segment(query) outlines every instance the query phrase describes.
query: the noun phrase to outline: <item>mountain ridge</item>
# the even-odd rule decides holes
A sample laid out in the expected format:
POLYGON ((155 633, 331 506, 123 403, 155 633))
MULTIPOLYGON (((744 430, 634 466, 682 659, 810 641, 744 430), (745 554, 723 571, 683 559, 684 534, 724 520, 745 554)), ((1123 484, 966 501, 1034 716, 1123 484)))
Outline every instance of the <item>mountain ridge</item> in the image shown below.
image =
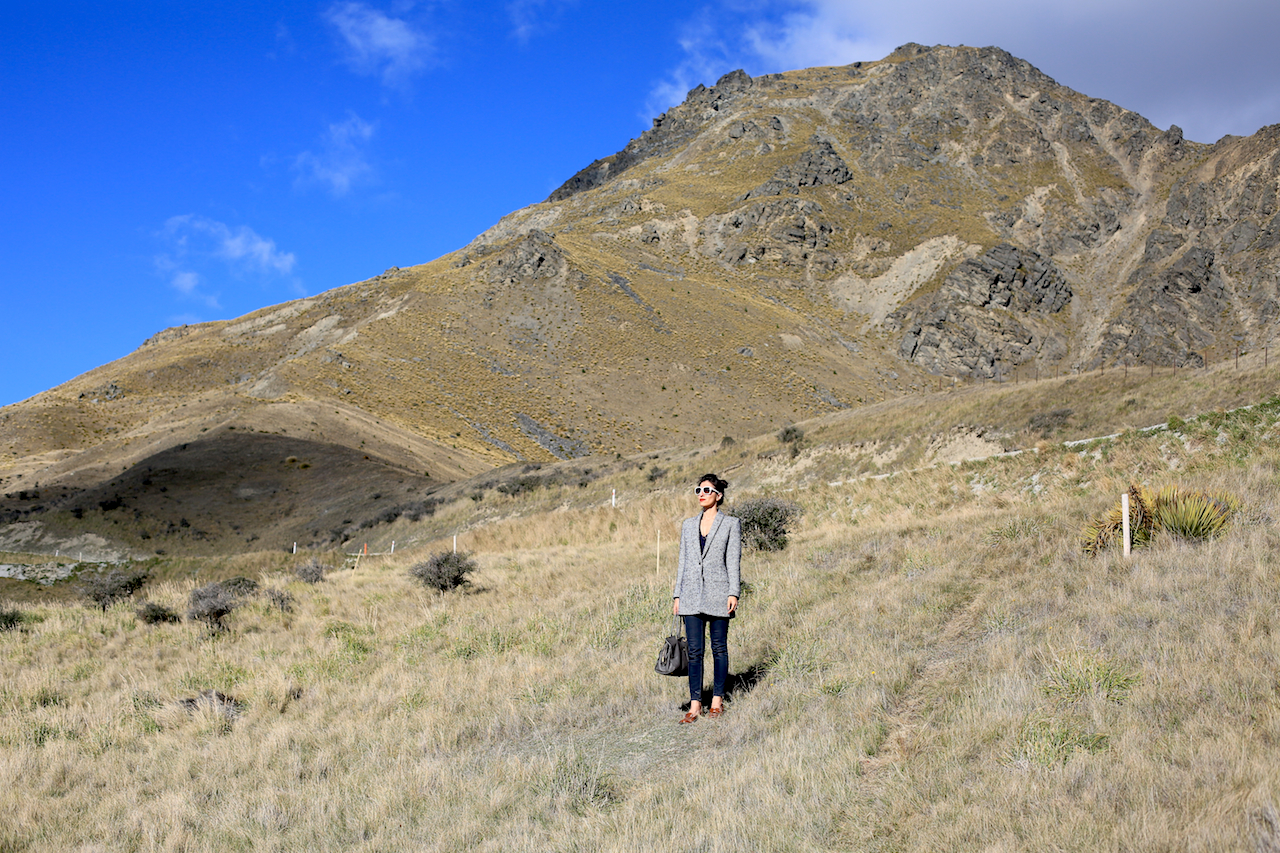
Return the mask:
MULTIPOLYGON (((751 77, 738 70, 695 90, 624 148, 583 168, 541 202, 511 213, 465 246, 436 260, 225 321, 163 330, 124 358, 0 411, 0 486, 6 492, 56 488, 59 499, 44 513, 71 512, 80 496, 176 447, 266 434, 315 443, 317 456, 368 458, 369 470, 345 481, 348 489, 381 496, 367 511, 387 511, 386 466, 409 473, 423 495, 499 466, 596 454, 621 454, 767 432, 791 422, 951 383, 1118 365, 1190 366, 1269 343, 1280 304, 1275 275, 1280 263, 1280 125, 1206 145, 1185 140, 1176 126, 1161 132, 1136 113, 1063 87, 1002 49, 906 45, 880 61, 751 77)), ((292 521, 271 520, 276 534, 319 535, 319 507, 305 506, 292 521)))

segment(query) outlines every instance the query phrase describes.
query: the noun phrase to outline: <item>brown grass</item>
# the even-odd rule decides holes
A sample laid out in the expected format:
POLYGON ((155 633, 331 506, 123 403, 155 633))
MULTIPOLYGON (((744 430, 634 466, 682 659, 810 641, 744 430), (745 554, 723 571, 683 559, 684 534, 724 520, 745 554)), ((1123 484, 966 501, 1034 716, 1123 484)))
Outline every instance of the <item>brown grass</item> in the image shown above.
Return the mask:
MULTIPOLYGON (((405 568, 429 548, 372 559, 310 587, 265 564, 262 582, 296 596, 291 614, 253 598, 227 618, 228 633, 212 636, 199 624, 144 626, 126 603, 102 613, 75 605, 24 605, 20 628, 1 634, 0 843, 8 850, 435 850, 658 849, 676 835, 700 850, 1176 849, 1232 850, 1275 842, 1277 701, 1275 489, 1280 462, 1274 406, 1080 448, 1044 447, 1039 453, 792 491, 807 513, 787 552, 747 558, 750 589, 730 636, 733 671, 741 676, 723 720, 676 727, 684 686, 651 672, 668 608, 676 526, 691 504, 674 480, 627 498, 618 509, 564 504, 573 487, 508 501, 502 516, 465 534, 481 565, 470 593, 436 595, 411 582, 405 568), (1116 553, 1086 559, 1077 548, 1078 527, 1131 480, 1240 494, 1247 520, 1201 546, 1162 539, 1127 562, 1116 553), (211 689, 237 699, 238 717, 208 702, 189 712, 175 704, 211 689), (654 565, 657 532, 663 535, 661 571, 654 565)), ((687 481, 703 465, 723 467, 736 447, 660 458, 687 481)), ((148 589, 152 600, 182 610, 193 582, 170 579, 148 589)), ((740 497, 759 476, 753 462, 730 474, 740 497)))

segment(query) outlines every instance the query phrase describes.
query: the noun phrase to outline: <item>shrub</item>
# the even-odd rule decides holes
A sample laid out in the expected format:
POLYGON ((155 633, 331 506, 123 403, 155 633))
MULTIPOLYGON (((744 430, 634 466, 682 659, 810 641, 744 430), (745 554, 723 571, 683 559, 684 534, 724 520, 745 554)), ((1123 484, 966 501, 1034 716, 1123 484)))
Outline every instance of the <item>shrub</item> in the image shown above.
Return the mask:
POLYGON ((1047 438, 1050 434, 1066 425, 1073 412, 1071 408, 1063 408, 1033 415, 1028 419, 1028 430, 1040 433, 1042 438, 1047 438))
POLYGON ((310 584, 316 584, 324 580, 326 573, 331 571, 332 567, 321 563, 317 558, 313 557, 309 560, 295 568, 295 575, 304 582, 310 584))
POLYGON ((243 576, 238 576, 221 582, 222 586, 233 595, 237 596, 250 595, 256 593, 259 587, 258 582, 243 576))
POLYGON ((1224 532, 1231 518, 1240 507, 1240 501, 1232 495, 1216 495, 1200 492, 1181 492, 1171 487, 1161 491, 1152 510, 1153 521, 1156 528, 1185 538, 1198 540, 1214 538, 1224 532))
POLYGON ((0 632, 3 632, 17 629, 23 621, 23 615, 21 611, 15 608, 0 608, 0 632))
POLYGON ((426 560, 413 565, 410 569, 410 574, 432 589, 447 591, 470 583, 466 576, 478 568, 476 563, 469 553, 443 552, 432 555, 426 560))
POLYGON ((789 425, 781 430, 777 436, 780 442, 790 446, 790 455, 792 459, 798 457, 803 447, 802 443, 804 436, 804 432, 800 427, 793 425, 789 425))
POLYGON ((423 518, 432 516, 442 502, 432 498, 423 500, 402 504, 385 509, 375 516, 360 523, 359 528, 363 529, 370 528, 383 523, 392 523, 402 516, 415 523, 423 518))
MULTIPOLYGON (((1212 494, 1169 486, 1156 493, 1134 483, 1129 490, 1129 515, 1131 546, 1137 548, 1148 544, 1161 531, 1191 539, 1207 539, 1221 534, 1242 504, 1236 496, 1222 494, 1212 494)), ((1124 516, 1122 504, 1118 503, 1109 510, 1091 519, 1086 525, 1082 535, 1082 548, 1086 554, 1095 555, 1122 539, 1124 516)))
POLYGON ((149 576, 145 571, 124 571, 114 569, 106 574, 99 572, 81 581, 81 593, 104 612, 117 600, 129 597, 144 585, 149 576))
POLYGON ((294 599, 292 595, 286 591, 278 590, 273 588, 269 588, 264 591, 271 606, 277 607, 281 613, 287 613, 292 612, 294 599))
POLYGON ((139 619, 147 624, 176 623, 180 621, 180 615, 168 607, 152 602, 148 602, 137 609, 136 614, 139 619))
POLYGON ((781 551, 787 546, 790 529, 803 511, 799 505, 779 498, 763 497, 744 501, 729 508, 728 512, 741 520, 743 543, 748 549, 764 551, 781 551))
POLYGON ((240 603, 236 595, 222 583, 214 582, 193 590, 190 596, 187 618, 192 620, 205 622, 211 630, 216 632, 226 630, 222 621, 224 617, 233 611, 240 603))
POLYGON ((521 476, 512 481, 498 485, 497 490, 502 493, 510 496, 515 497, 528 492, 531 492, 543 485, 542 478, 535 476, 521 476))

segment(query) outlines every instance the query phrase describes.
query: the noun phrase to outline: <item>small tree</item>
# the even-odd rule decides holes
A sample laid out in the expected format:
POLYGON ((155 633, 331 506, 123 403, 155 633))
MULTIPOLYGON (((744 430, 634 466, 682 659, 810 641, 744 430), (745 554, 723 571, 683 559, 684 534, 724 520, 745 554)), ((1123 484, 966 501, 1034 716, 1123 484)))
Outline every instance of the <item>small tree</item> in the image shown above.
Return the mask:
POLYGON ((741 520, 743 542, 748 549, 766 551, 779 551, 786 548, 791 527, 803 512, 799 505, 786 500, 770 497, 763 497, 746 500, 729 508, 728 512, 741 520))
POLYGON ((104 612, 116 601, 130 596, 144 585, 149 576, 145 571, 124 571, 114 569, 104 574, 100 572, 82 580, 81 593, 104 612))
POLYGON ((470 584, 467 575, 479 568, 469 553, 440 552, 421 562, 417 563, 410 568, 410 574, 430 588, 440 591, 446 591, 470 584))
POLYGON ((240 604, 236 595, 221 583, 215 582, 192 590, 189 601, 188 619, 205 622, 211 631, 219 632, 227 629, 221 620, 240 604))

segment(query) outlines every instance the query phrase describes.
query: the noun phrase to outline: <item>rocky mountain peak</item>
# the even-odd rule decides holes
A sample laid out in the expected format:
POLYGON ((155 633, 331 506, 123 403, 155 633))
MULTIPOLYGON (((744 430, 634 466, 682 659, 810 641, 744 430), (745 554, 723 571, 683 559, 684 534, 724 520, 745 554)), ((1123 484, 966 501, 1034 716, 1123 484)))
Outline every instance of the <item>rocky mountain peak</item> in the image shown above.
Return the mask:
MULTIPOLYGON (((500 465, 598 453, 619 454, 770 431, 780 424, 935 387, 939 376, 965 381, 1117 365, 1193 366, 1272 341, 1280 311, 1280 125, 1203 146, 1115 104, 1070 90, 1003 49, 906 44, 882 60, 753 77, 738 69, 692 91, 625 147, 584 167, 541 203, 515 211, 452 255, 229 321, 166 330, 129 356, 4 411, 0 477, 63 487, 68 507, 86 493, 111 505, 115 489, 173 468, 174 446, 190 445, 199 470, 231 471, 234 454, 261 460, 287 444, 290 457, 324 460, 350 484, 395 470, 407 497, 500 465), (706 412, 727 413, 710 436, 706 412)), ((312 468, 263 466, 253 490, 311 489, 312 468)), ((292 516, 278 520, 278 530, 326 539, 336 526, 292 516)))

